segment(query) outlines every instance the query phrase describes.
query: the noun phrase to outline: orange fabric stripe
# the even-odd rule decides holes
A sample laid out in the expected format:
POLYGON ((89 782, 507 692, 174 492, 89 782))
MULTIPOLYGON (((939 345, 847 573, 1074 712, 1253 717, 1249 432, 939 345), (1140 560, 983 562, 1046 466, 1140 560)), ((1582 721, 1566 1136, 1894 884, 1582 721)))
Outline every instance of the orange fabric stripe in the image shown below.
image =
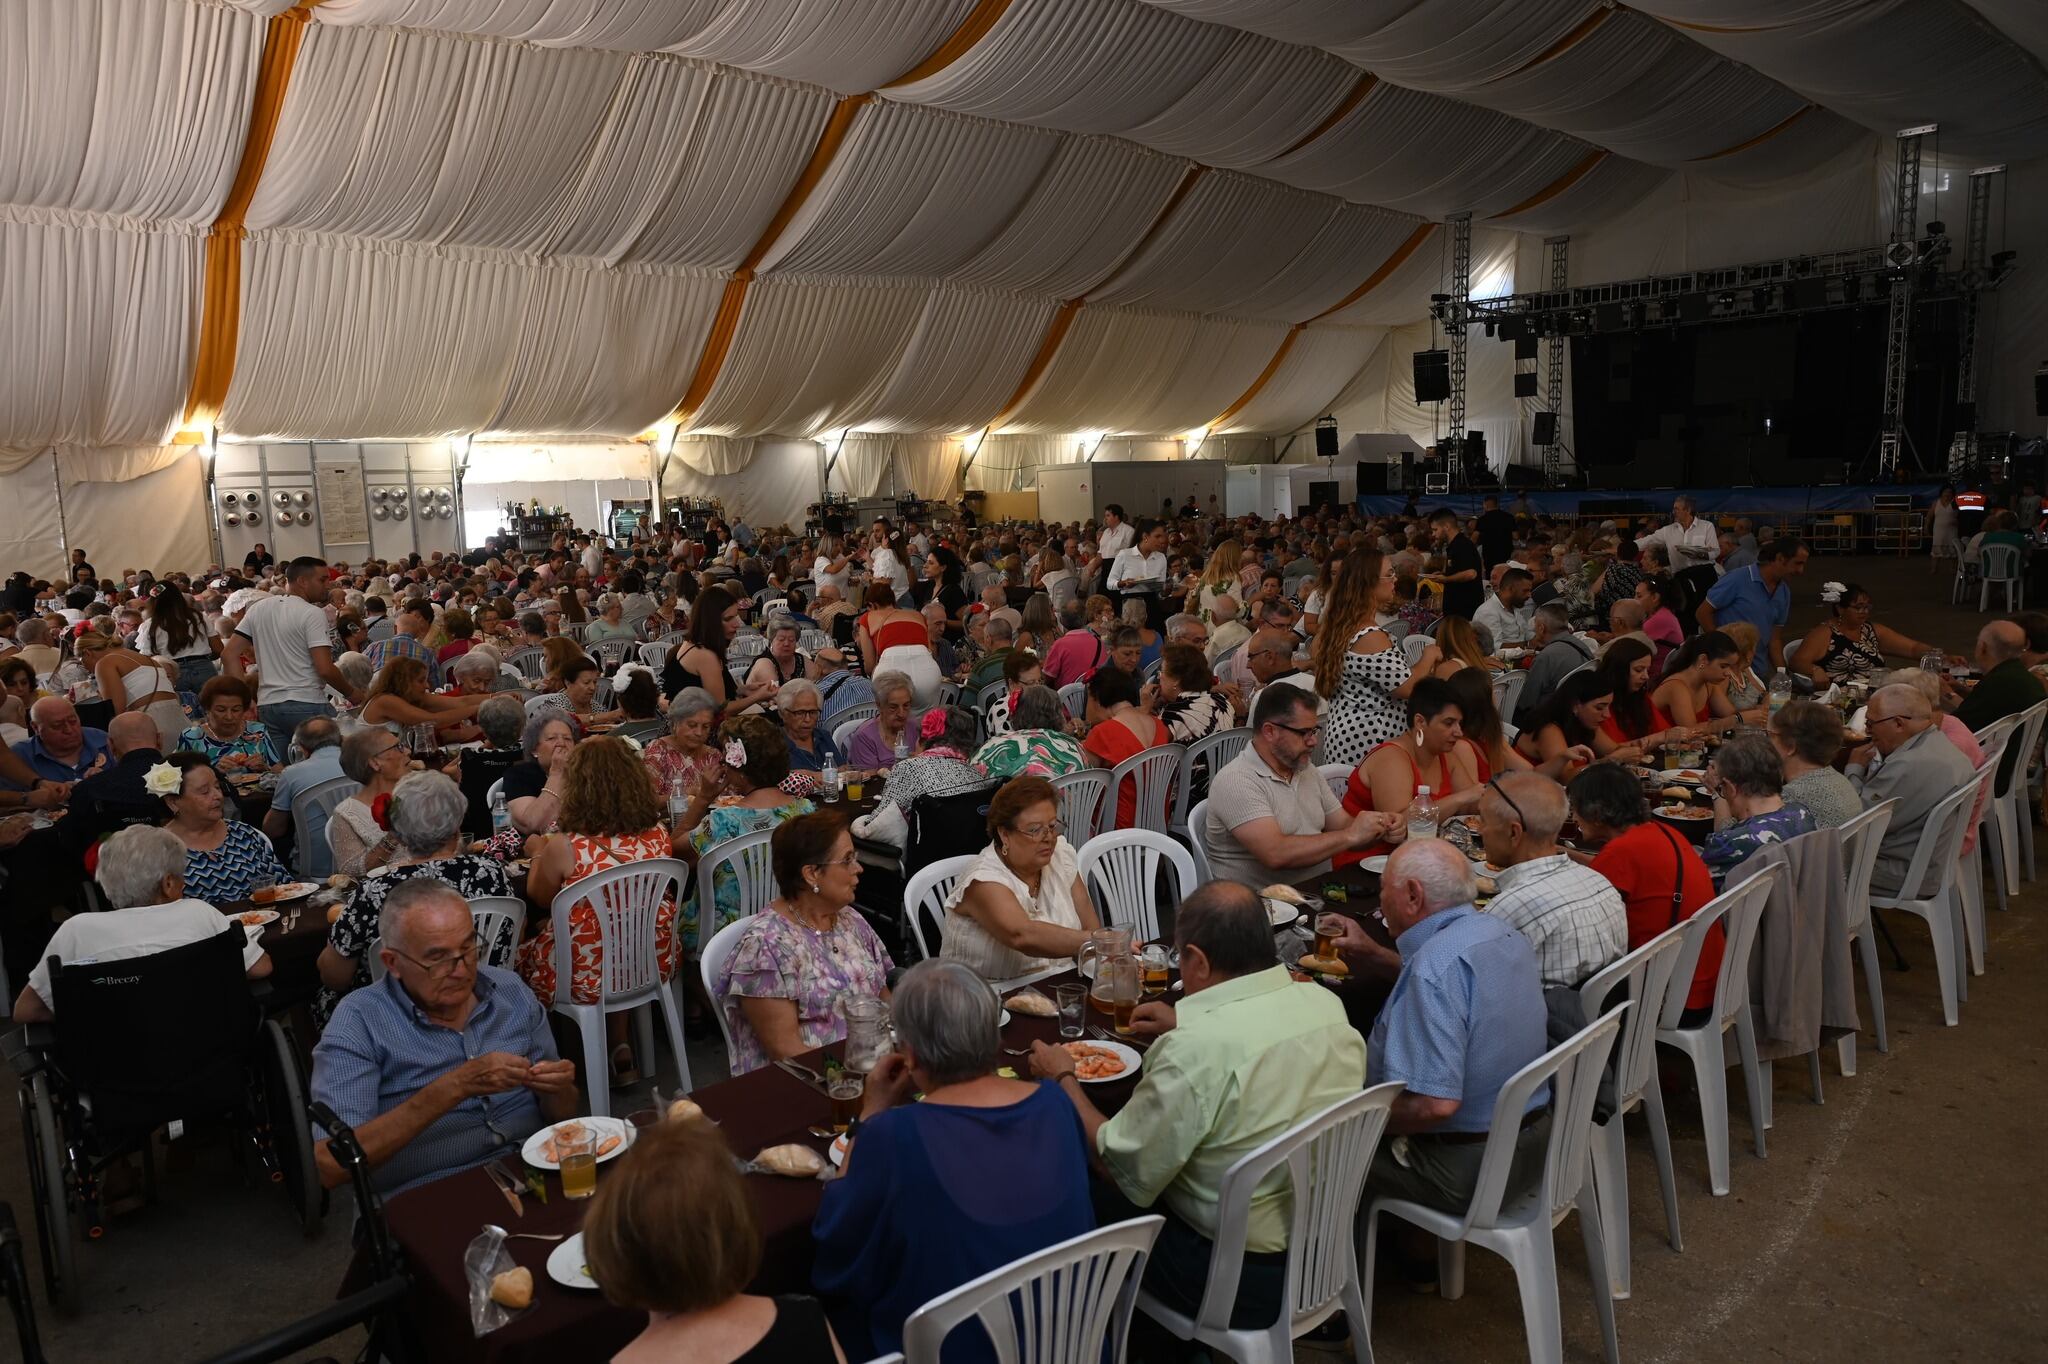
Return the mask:
POLYGON ((1777 124, 1757 135, 1723 150, 1692 159, 1693 163, 1706 162, 1737 154, 1771 139, 1814 111, 1819 106, 1807 104, 1777 124))
POLYGON ((940 46, 909 70, 880 88, 894 89, 928 78, 954 63, 981 40, 1007 12, 1013 0, 981 0, 958 27, 940 46))
POLYGON ((210 425, 217 417, 232 378, 238 340, 242 244, 246 215, 265 169, 309 13, 321 0, 310 0, 268 20, 248 131, 234 182, 210 232, 207 242, 201 328, 184 419, 185 426, 210 425))
POLYGON ((1333 315, 1356 301, 1381 283, 1416 251, 1438 229, 1436 223, 1423 223, 1359 286, 1337 302, 1308 320, 1312 323, 1333 315))
POLYGON ((1325 135, 1356 108, 1378 83, 1378 78, 1371 73, 1364 73, 1343 100, 1322 120, 1313 129, 1280 152, 1280 156, 1290 155, 1325 135))
POLYGON ((998 415, 987 424, 990 431, 1000 429, 1026 401, 1048 369, 1083 304, 1079 298, 1062 302, 1056 311, 1036 353, 1022 378, 998 415))
POLYGON ((1543 189, 1504 211, 1491 215, 1492 219, 1511 217, 1543 204, 1562 192, 1581 179, 1612 154, 1603 149, 1595 149, 1580 162, 1543 189))
POLYGON ((687 390, 669 419, 685 426, 707 398, 728 357, 742 316, 744 299, 758 267, 819 184, 842 147, 859 108, 874 99, 871 93, 841 98, 834 107, 810 157, 766 227, 725 286, 720 302, 687 390))
POLYGON ((1288 330, 1272 358, 1248 388, 1239 398, 1208 424, 1210 431, 1218 429, 1234 417, 1259 394, 1275 374, 1293 347, 1305 324, 1293 324, 1288 330))
POLYGON ((1610 8, 1603 6, 1597 8, 1550 47, 1515 71, 1511 75, 1519 74, 1556 57, 1575 46, 1603 24, 1615 11, 1610 8))

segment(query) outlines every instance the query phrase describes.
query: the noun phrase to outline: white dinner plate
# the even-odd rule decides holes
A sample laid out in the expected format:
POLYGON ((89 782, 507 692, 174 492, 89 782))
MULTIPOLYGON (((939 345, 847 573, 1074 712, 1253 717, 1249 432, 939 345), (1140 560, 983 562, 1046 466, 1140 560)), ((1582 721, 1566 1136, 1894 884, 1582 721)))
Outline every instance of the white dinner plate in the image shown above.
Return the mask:
POLYGON ((1293 904, 1289 902, 1266 897, 1263 901, 1268 913, 1271 925, 1276 928, 1287 926, 1297 921, 1306 910, 1306 906, 1293 904))
POLYGON ((250 930, 258 930, 277 921, 281 916, 277 911, 268 909, 256 909, 241 911, 230 911, 229 916, 250 930))
POLYGON ((998 1025, 999 1029, 1006 1026, 1010 1023, 1012 1016, 1009 1010, 1005 1007, 999 1008, 1000 1016, 998 1025))
POLYGON ((1136 1076, 1142 1065, 1142 1054, 1135 1048, 1120 1042, 1091 1038, 1078 1039, 1078 1044, 1100 1048, 1111 1052, 1124 1062, 1125 1069, 1117 1074, 1089 1079, 1082 1079, 1082 1083, 1103 1083, 1127 1080, 1136 1076))
POLYGON ((848 1137, 843 1133, 834 1138, 828 1149, 828 1159, 834 1168, 842 1166, 850 1144, 848 1137))
MULTIPOLYGON (((606 1137, 617 1135, 623 1138, 618 1145, 596 1157, 600 1164, 621 1154, 632 1144, 634 1129, 622 1118, 586 1116, 563 1121, 578 1123, 597 1133, 600 1145, 606 1137)), ((542 1169, 559 1170, 559 1162, 544 1156, 543 1148, 549 1134, 563 1123, 543 1128, 531 1135, 522 1146, 521 1155, 528 1164, 542 1169)))
POLYGON ((600 1286, 589 1273, 584 1260, 584 1234, 579 1231, 556 1246, 548 1256, 545 1268, 550 1278, 566 1287, 596 1291, 600 1286))
POLYGON ((1362 859, 1357 865, 1363 871, 1374 873, 1383 873, 1389 861, 1389 855, 1377 855, 1362 859))
POLYGON ((271 905, 285 903, 313 894, 321 888, 319 882, 299 881, 280 884, 255 893, 252 897, 258 904, 271 905))

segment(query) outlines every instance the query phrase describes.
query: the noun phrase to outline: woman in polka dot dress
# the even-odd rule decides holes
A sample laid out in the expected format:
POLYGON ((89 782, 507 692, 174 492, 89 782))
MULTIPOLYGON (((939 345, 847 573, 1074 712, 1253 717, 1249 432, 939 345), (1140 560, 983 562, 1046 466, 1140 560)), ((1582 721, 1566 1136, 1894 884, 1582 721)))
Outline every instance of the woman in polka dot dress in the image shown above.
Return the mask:
POLYGON ((1331 699, 1325 713, 1322 762, 1357 764, 1371 749, 1401 733, 1406 726, 1405 699, 1417 680, 1428 675, 1442 656, 1437 644, 1430 643, 1412 668, 1395 640, 1375 623, 1393 601, 1394 575, 1391 562, 1373 548, 1357 548, 1337 566, 1311 651, 1318 693, 1331 699))

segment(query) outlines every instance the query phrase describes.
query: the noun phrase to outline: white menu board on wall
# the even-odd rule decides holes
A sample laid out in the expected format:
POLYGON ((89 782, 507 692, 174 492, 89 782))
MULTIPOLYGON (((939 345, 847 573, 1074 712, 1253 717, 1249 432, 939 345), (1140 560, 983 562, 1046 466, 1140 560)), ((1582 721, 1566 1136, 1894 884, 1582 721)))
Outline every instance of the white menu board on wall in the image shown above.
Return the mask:
POLYGON ((369 544, 369 522, 361 468, 357 462, 316 465, 316 475, 323 543, 327 545, 369 544))

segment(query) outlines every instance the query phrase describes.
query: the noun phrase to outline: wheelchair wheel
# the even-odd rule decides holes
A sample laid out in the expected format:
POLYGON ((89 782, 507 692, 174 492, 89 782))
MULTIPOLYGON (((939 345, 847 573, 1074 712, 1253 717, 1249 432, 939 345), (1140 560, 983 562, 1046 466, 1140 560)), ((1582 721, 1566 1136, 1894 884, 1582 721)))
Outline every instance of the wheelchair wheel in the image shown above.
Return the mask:
POLYGON ((18 1092, 31 1187, 35 1202, 38 1245, 47 1295, 52 1304, 67 1312, 75 1306, 76 1268, 68 1194, 68 1172, 57 1114, 44 1074, 35 1074, 18 1092))
POLYGON ((266 1113, 279 1176, 307 1237, 318 1234, 326 1212, 327 1195, 319 1180, 297 1051, 289 1034, 274 1020, 265 1020, 260 1048, 266 1113))

